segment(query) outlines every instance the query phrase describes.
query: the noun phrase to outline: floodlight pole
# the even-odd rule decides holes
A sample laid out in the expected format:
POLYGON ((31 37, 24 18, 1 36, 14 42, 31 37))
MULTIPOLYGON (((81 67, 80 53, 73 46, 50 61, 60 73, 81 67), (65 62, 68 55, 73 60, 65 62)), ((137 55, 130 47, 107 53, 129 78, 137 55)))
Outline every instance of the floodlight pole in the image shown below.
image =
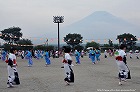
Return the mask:
POLYGON ((58 59, 60 55, 59 56, 60 52, 60 36, 59 32, 60 34, 59 29, 59 23, 63 23, 64 21, 64 16, 53 16, 53 21, 54 23, 58 23, 58 59))

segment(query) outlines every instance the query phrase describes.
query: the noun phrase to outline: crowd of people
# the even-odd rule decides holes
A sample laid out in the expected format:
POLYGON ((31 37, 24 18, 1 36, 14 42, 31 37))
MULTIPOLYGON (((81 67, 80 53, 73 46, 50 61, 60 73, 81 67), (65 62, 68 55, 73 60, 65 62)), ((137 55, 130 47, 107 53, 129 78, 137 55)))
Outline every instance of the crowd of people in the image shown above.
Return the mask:
MULTIPOLYGON (((139 59, 140 51, 138 50, 136 50, 134 51, 131 50, 127 52, 125 51, 126 52, 126 56, 130 58, 131 59, 139 59)), ((118 52, 119 49, 113 49, 111 50, 110 48, 109 50, 105 50, 104 52, 104 56, 105 58, 115 56, 118 52)))
MULTIPOLYGON (((51 51, 45 50, 47 51, 39 50, 25 50, 27 51, 21 50, 17 51, 17 50, 13 48, 9 51, 11 52, 7 52, 3 50, 1 53, 1 60, 6 62, 7 63, 8 77, 7 87, 13 87, 13 84, 15 84, 19 85, 20 83, 20 81, 18 75, 17 66, 16 57, 21 57, 21 59, 26 59, 28 63, 28 67, 31 67, 33 65, 33 61, 32 58, 36 58, 38 60, 42 58, 44 58, 45 62, 46 67, 47 66, 51 64, 50 57, 52 56, 54 58, 58 56, 58 54, 61 54, 63 57, 64 58, 63 63, 63 67, 65 71, 66 78, 64 80, 68 86, 72 82, 73 84, 74 80, 74 73, 72 68, 73 64, 72 65, 73 61, 70 55, 74 55, 75 57, 75 64, 77 65, 81 64, 80 59, 84 57, 84 55, 88 55, 89 56, 89 61, 90 59, 93 65, 94 65, 100 61, 101 52, 99 48, 92 48, 88 51, 88 54, 83 50, 82 51, 76 50, 72 53, 70 47, 66 46, 65 48, 64 46, 63 52, 59 53, 58 51, 51 51)), ((129 68, 128 68, 126 60, 126 56, 129 55, 131 60, 133 57, 133 52, 131 50, 127 53, 125 52, 126 50, 126 46, 124 45, 120 45, 120 49, 116 50, 105 50, 104 53, 105 58, 107 58, 111 56, 115 56, 116 61, 118 68, 119 73, 118 75, 119 81, 119 85, 122 85, 122 81, 126 81, 126 79, 131 79, 130 72, 129 68), (115 52, 112 52, 113 51, 115 52)), ((134 54, 136 54, 136 58, 139 59, 139 51, 135 51, 134 54)))

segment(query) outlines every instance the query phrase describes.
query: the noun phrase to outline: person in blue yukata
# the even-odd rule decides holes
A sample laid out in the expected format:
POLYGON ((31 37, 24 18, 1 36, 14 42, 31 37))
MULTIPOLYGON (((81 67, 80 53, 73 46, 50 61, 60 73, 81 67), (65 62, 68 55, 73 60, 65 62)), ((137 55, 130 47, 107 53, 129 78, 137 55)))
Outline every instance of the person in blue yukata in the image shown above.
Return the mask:
POLYGON ((2 58, 1 56, 2 61, 5 61, 6 60, 7 52, 3 50, 2 53, 2 58))
POLYGON ((45 56, 46 66, 51 64, 50 57, 48 49, 45 54, 45 56))
POLYGON ((33 64, 31 51, 26 51, 26 58, 28 61, 28 67, 31 67, 33 64))
POLYGON ((89 53, 89 57, 92 61, 93 64, 95 64, 95 58, 96 52, 95 54, 95 49, 94 48, 90 50, 89 53))
POLYGON ((80 64, 80 52, 76 50, 75 51, 76 64, 80 64))
POLYGON ((96 60, 99 61, 100 61, 100 57, 101 53, 99 48, 98 47, 95 51, 96 55, 96 60))
POLYGON ((41 52, 40 50, 37 50, 37 59, 40 59, 41 58, 41 54, 40 56, 41 52))

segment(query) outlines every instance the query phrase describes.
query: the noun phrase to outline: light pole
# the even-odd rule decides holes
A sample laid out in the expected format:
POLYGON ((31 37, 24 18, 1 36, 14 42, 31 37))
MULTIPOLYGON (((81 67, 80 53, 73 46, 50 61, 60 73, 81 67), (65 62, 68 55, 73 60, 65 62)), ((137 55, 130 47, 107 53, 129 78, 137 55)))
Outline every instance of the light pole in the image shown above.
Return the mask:
POLYGON ((130 43, 132 51, 133 51, 133 38, 131 38, 131 43, 130 43))
POLYGON ((46 38, 46 43, 48 48, 48 38, 46 38))
POLYGON ((58 59, 59 57, 60 44, 59 31, 59 23, 63 23, 64 21, 64 16, 53 16, 53 21, 54 23, 58 23, 58 59))

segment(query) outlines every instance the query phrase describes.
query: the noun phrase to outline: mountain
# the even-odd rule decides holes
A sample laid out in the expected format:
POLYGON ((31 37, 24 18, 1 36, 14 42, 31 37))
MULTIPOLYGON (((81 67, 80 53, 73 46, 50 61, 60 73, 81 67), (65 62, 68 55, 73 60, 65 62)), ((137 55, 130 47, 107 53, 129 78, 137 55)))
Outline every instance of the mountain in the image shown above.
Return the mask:
POLYGON ((62 29, 61 30, 60 36, 63 37, 67 34, 70 33, 77 33, 82 35, 84 39, 94 40, 95 39, 116 39, 118 34, 119 35, 125 33, 130 33, 137 36, 137 35, 139 32, 140 28, 132 24, 121 18, 117 17, 113 15, 108 12, 104 11, 97 11, 88 16, 70 25, 69 25, 62 29))

